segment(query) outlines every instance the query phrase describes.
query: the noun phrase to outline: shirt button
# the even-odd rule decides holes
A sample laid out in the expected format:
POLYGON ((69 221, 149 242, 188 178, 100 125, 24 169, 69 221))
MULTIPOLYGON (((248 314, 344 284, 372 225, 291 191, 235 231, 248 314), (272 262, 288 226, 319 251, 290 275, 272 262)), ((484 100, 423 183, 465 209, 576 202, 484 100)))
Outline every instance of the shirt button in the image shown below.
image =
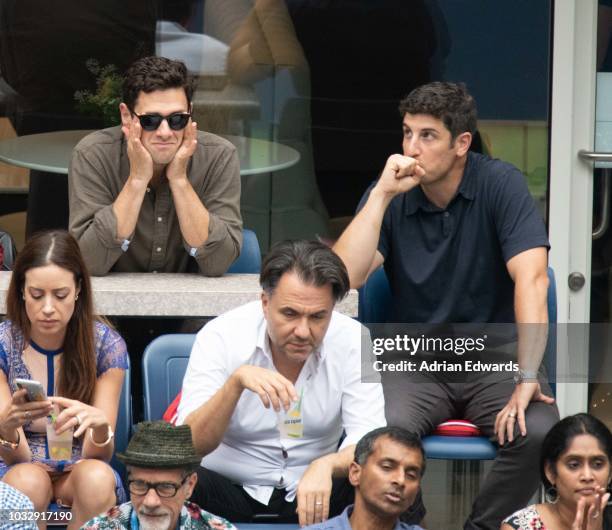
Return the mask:
POLYGON ((161 252, 162 250, 162 248, 161 247, 157 247, 156 250, 157 252, 161 252))
POLYGON ((152 273, 154 273, 154 274, 158 272, 157 270, 153 270, 152 273))
POLYGON ((158 222, 162 222, 162 217, 158 217, 157 220, 158 222))
POLYGON ((451 214, 447 211, 444 212, 444 217, 449 217, 450 215, 451 214))
POLYGON ((282 451, 282 455, 284 459, 287 459, 288 458, 288 454, 287 450, 283 448, 282 451))

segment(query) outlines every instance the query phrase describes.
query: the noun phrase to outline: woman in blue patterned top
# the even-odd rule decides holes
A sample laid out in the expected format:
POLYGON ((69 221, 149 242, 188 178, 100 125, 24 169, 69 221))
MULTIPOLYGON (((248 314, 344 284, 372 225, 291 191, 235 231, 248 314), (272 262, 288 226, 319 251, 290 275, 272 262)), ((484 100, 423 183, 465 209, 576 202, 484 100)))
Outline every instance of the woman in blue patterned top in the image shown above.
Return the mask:
POLYGON ((94 316, 90 279, 76 240, 65 231, 51 231, 36 234, 28 241, 16 260, 7 296, 7 320, 0 325, 0 478, 31 498, 36 511, 44 511, 52 500, 72 508, 72 518, 69 528, 77 528, 93 516, 126 499, 119 477, 108 464, 113 454, 113 431, 117 420, 119 398, 127 365, 127 353, 124 341, 114 330, 94 316), (53 459, 49 453, 46 432, 48 417, 53 411, 55 418, 54 428, 58 434, 74 428, 72 452, 62 460, 53 459), (14 382, 17 378, 37 380, 42 383, 49 398, 43 401, 27 401, 25 390, 19 390, 14 382))

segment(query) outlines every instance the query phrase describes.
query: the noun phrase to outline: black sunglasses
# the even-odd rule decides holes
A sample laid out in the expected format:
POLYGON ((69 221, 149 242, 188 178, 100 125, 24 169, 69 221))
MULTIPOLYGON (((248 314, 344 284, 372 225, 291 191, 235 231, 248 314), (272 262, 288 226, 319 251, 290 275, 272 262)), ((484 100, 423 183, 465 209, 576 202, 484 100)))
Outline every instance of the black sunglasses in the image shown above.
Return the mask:
POLYGON ((138 118, 143 129, 147 131, 154 131, 159 127, 163 120, 166 120, 170 129, 177 131, 184 129, 187 125, 191 116, 190 113, 177 112, 166 116, 155 113, 151 114, 144 114, 140 115, 132 113, 138 118))

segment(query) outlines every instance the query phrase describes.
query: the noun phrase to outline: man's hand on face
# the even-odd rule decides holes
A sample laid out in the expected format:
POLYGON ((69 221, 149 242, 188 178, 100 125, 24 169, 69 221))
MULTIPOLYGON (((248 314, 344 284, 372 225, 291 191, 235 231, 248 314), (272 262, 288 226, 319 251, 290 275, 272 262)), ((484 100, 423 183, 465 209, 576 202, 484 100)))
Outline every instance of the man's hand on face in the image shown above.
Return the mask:
POLYGON ((514 438, 514 431, 516 422, 518 422, 520 432, 522 436, 526 436, 527 432, 525 418, 525 411, 531 401, 540 401, 549 404, 554 404, 554 398, 547 396, 542 393, 539 382, 535 381, 518 383, 507 405, 497 414, 495 422, 495 432, 497 436, 499 444, 503 445, 506 439, 511 443, 514 438))
POLYGON ((130 177, 134 179, 148 184, 153 175, 153 161, 150 154, 141 142, 142 129, 138 118, 135 115, 128 126, 122 126, 122 130, 127 142, 127 152, 130 163, 130 177))
POLYGON ((169 181, 176 180, 183 178, 187 178, 187 166, 190 159, 194 154, 197 144, 197 123, 192 121, 190 119, 185 129, 182 142, 174 157, 166 169, 166 175, 169 181))
POLYGON ((270 403, 276 412, 280 412, 282 407, 286 412, 298 398, 294 385, 290 381, 280 374, 268 369, 250 365, 243 365, 234 372, 234 375, 243 389, 247 389, 258 394, 265 407, 269 409, 270 403))
POLYGON ((329 516, 330 500, 332 489, 332 469, 326 464, 320 460, 315 460, 307 468, 298 484, 297 493, 297 511, 300 526, 304 526, 309 525, 327 520, 329 516))
POLYGON ((391 197, 408 191, 420 184, 422 178, 425 174, 424 168, 420 165, 418 161, 410 157, 394 154, 389 157, 376 187, 386 195, 391 197))

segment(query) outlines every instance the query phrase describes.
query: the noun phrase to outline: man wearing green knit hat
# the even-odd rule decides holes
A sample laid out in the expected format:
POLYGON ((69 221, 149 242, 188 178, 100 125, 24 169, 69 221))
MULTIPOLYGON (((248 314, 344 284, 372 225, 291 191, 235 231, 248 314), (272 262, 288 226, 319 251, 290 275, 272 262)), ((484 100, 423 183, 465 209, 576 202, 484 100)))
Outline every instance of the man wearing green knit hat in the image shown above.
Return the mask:
POLYGON ((118 458, 126 465, 128 473, 128 485, 131 501, 112 508, 107 512, 87 522, 82 528, 92 530, 128 529, 134 530, 237 530, 234 526, 226 520, 202 510, 196 505, 186 501, 190 497, 197 480, 196 470, 202 458, 197 455, 192 441, 191 430, 188 425, 174 426, 162 421, 140 423, 136 427, 136 431, 123 454, 117 454, 118 458))

